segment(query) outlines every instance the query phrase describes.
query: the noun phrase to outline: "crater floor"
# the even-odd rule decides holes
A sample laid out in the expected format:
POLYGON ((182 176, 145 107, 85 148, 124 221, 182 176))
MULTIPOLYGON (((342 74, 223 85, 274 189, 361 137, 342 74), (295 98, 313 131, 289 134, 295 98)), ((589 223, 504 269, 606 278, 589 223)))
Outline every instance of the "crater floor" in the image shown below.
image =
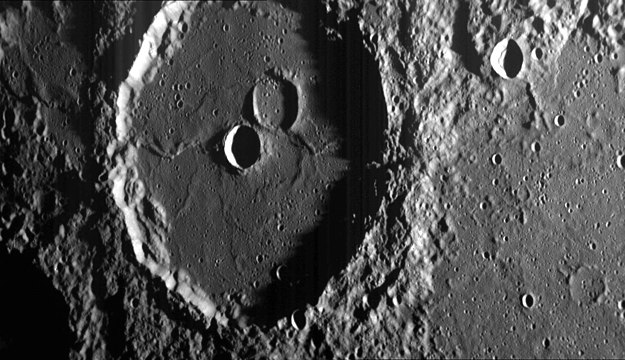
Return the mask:
POLYGON ((108 0, 95 2, 4 1, 0 4, 0 278, 4 291, 0 308, 0 358, 93 359, 384 358, 625 358, 625 310, 623 218, 625 167, 625 65, 623 1, 383 1, 327 0, 121 2, 108 0))

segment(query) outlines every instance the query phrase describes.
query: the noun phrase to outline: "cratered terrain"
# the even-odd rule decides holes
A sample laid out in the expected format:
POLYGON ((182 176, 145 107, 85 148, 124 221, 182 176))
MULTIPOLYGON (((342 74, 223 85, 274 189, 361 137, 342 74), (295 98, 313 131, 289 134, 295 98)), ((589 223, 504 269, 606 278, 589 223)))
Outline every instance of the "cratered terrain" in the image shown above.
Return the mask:
POLYGON ((625 6, 622 1, 560 1, 288 0, 242 1, 126 1, 70 2, 8 1, 0 3, 0 284, 0 359, 208 359, 625 358, 625 219, 625 102, 625 6))

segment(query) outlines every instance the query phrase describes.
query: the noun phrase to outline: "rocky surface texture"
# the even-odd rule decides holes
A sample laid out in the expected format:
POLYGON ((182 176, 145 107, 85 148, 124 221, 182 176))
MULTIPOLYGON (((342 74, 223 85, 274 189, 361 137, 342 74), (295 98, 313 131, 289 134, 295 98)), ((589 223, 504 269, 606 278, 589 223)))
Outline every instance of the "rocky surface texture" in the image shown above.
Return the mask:
POLYGON ((622 239, 625 166, 623 4, 619 1, 538 1, 286 0, 282 1, 168 2, 3 2, 0 6, 0 219, 0 279, 5 292, 0 301, 0 359, 423 358, 511 357, 532 358, 624 358, 625 295, 622 239))

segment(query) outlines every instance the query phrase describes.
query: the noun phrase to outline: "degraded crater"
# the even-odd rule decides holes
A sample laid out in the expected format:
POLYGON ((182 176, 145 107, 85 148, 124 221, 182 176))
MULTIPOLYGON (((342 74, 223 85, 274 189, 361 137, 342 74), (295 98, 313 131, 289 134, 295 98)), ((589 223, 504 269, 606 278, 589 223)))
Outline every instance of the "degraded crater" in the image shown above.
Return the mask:
POLYGON ((598 303, 601 297, 606 290, 606 287, 604 277, 597 269, 590 268, 586 266, 582 266, 572 274, 569 280, 569 285, 572 299, 581 306, 589 306, 598 303))
POLYGON ((373 187, 381 184, 383 177, 365 166, 371 162, 382 163, 386 117, 384 99, 376 63, 364 47, 362 36, 355 21, 343 24, 339 30, 345 40, 329 40, 319 26, 325 10, 318 4, 306 4, 306 15, 270 3, 254 2, 247 5, 227 8, 217 4, 201 4, 195 12, 178 50, 160 69, 153 82, 146 84, 133 110, 134 130, 137 144, 137 176, 143 183, 144 207, 157 209, 151 220, 144 216, 149 237, 166 237, 167 266, 189 275, 192 282, 200 287, 228 314, 228 309, 241 308, 256 321, 269 324, 280 318, 294 316, 296 327, 303 327, 302 312, 306 304, 313 304, 331 277, 344 268, 365 235, 365 219, 376 214, 382 193, 373 187))

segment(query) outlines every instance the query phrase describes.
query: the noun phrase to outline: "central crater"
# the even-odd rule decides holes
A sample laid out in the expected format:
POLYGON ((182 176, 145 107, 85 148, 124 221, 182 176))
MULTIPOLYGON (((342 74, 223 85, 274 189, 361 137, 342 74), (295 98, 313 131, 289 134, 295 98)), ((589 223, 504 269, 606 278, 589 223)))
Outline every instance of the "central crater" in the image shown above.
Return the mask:
POLYGON ((194 13, 179 50, 160 69, 155 79, 144 88, 134 110, 133 123, 139 144, 137 166, 138 176, 145 185, 144 216, 148 218, 163 209, 166 221, 155 217, 151 229, 167 237, 166 245, 172 268, 184 270, 216 303, 226 309, 237 304, 256 322, 270 324, 316 301, 330 279, 344 269, 364 237, 366 220, 378 211, 384 180, 371 163, 382 164, 384 132, 387 126, 385 106, 377 64, 366 50, 356 21, 340 25, 341 39, 329 39, 319 24, 326 10, 314 2, 303 1, 296 10, 268 2, 254 2, 238 7, 201 3, 194 13))
POLYGON ((240 169, 246 169, 252 166, 258 159, 260 155, 261 145, 258 135, 251 127, 237 125, 228 132, 224 141, 224 153, 229 163, 234 167, 240 169))

